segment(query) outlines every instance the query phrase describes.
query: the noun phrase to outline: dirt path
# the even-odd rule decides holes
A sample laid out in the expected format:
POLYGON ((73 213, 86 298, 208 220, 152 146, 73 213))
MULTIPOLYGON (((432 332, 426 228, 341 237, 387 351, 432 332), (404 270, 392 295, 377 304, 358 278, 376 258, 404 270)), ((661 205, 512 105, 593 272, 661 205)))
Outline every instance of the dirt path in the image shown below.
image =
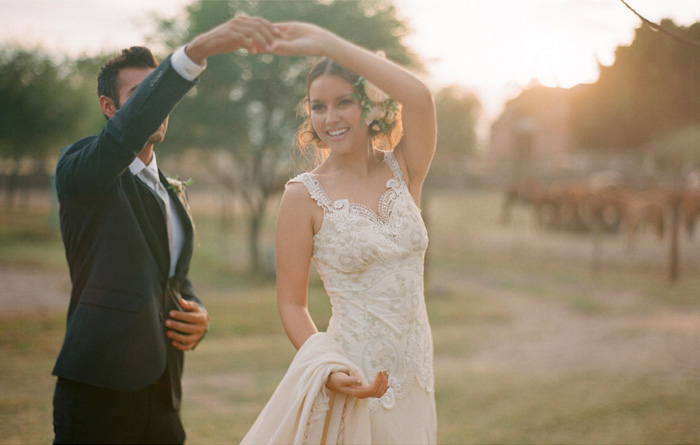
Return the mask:
MULTIPOLYGON (((464 273, 461 277, 441 277, 446 281, 452 279, 454 283, 498 301, 509 315, 508 323, 474 327, 475 332, 465 327, 461 334, 477 339, 473 352, 458 359, 458 363, 442 363, 442 365, 485 371, 518 369, 527 374, 539 375, 555 372, 604 370, 616 373, 634 373, 641 372, 680 376, 696 376, 700 365, 700 357, 697 353, 697 346, 700 342, 700 308, 661 306, 632 292, 595 291, 587 293, 587 298, 599 307, 595 314, 575 310, 565 302, 544 298, 538 298, 494 288, 486 279, 464 273)), ((442 335, 459 336, 460 332, 442 333, 442 335)))
POLYGON ((63 311, 67 310, 71 287, 68 271, 46 270, 40 270, 9 266, 0 266, 0 303, 2 315, 13 315, 41 311, 63 311))

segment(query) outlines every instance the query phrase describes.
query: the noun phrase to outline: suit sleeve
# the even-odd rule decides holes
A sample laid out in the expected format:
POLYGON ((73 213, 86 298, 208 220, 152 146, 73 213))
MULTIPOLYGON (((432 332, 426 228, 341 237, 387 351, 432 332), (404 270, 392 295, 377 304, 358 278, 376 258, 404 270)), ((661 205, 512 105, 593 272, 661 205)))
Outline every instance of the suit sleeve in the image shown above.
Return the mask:
POLYGON ((197 298, 194 287, 189 279, 190 278, 185 278, 180 288, 180 292, 182 297, 187 300, 197 302, 200 306, 204 307, 203 303, 197 298))
POLYGON ((84 139, 64 149, 59 159, 56 172, 58 192, 76 196, 102 193, 111 186, 128 167, 146 143, 148 139, 158 128, 181 99, 196 83, 184 79, 173 69, 169 57, 151 73, 144 80, 127 101, 107 123, 98 136, 84 139))

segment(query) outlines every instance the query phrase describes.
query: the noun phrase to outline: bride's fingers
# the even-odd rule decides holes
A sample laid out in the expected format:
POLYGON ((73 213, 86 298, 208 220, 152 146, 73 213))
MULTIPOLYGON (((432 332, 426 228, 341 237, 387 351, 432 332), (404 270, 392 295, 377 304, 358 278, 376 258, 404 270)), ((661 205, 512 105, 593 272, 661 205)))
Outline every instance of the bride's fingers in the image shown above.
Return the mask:
POLYGON ((351 392, 349 395, 360 398, 374 397, 378 398, 384 395, 388 388, 388 374, 384 371, 379 371, 376 375, 371 385, 348 388, 351 392))
POLYGON ((379 371, 375 376, 372 386, 374 393, 373 397, 380 397, 387 391, 389 386, 388 381, 388 375, 387 371, 379 371))
POLYGON ((362 381, 359 377, 351 376, 344 372, 335 372, 330 375, 326 386, 331 390, 339 393, 358 398, 376 397, 377 398, 383 396, 389 388, 388 379, 388 373, 385 371, 378 371, 371 385, 362 385, 362 381))
POLYGON ((294 47, 301 45, 306 46, 322 37, 324 31, 322 29, 308 23, 296 22, 281 22, 273 24, 279 33, 274 45, 287 44, 294 47))
POLYGON ((285 37, 286 32, 287 33, 290 26, 290 22, 277 22, 273 24, 273 25, 279 33, 280 36, 285 37))
POLYGON ((297 33, 304 29, 302 24, 298 22, 276 22, 272 24, 280 34, 280 36, 284 37, 288 37, 292 34, 297 33))
POLYGON ((385 371, 382 371, 377 373, 371 385, 361 388, 363 396, 366 397, 373 397, 378 398, 384 395, 388 388, 388 378, 385 371))

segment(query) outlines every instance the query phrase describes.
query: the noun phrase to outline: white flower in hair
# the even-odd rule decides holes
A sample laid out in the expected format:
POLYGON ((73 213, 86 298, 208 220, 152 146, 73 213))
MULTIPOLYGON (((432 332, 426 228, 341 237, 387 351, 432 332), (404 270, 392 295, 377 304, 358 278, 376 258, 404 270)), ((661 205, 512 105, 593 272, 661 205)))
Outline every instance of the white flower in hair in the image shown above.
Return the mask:
POLYGON ((375 103, 382 103, 391 97, 373 84, 365 80, 364 85, 365 93, 370 100, 375 103))
POLYGON ((369 126, 373 121, 381 119, 385 117, 386 113, 386 109, 382 103, 375 103, 373 107, 367 114, 364 120, 365 124, 369 126))
MULTIPOLYGON (((394 121, 399 108, 397 102, 375 85, 367 81, 364 77, 360 76, 354 84, 355 90, 352 96, 359 104, 362 110, 362 118, 364 123, 376 131, 382 131, 386 132, 390 130, 390 126, 394 121)), ((379 57, 384 57, 383 52, 378 52, 379 57)))

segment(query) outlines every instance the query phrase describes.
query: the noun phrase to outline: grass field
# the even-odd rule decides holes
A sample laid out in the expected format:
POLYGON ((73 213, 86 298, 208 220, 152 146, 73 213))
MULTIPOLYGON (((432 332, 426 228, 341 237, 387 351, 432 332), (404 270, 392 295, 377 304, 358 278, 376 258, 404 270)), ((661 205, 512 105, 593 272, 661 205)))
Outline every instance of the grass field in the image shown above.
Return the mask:
MULTIPOLYGON (((426 299, 434 337, 439 443, 700 443, 700 239, 682 240, 681 279, 673 286, 666 280, 668 243, 643 232, 634 252, 627 252, 619 234, 601 236, 537 231, 527 209, 517 209, 511 226, 499 224, 500 193, 470 190, 429 193, 424 208, 430 231, 426 299)), ((192 197, 200 244, 193 260, 192 278, 212 317, 209 337, 187 357, 183 415, 190 443, 236 443, 242 438, 281 378, 294 353, 280 325, 276 309, 274 280, 249 279, 242 262, 245 258, 244 225, 238 212, 230 218, 226 234, 222 232, 217 197, 192 197)), ((66 300, 37 310, 32 303, 38 294, 57 292, 46 283, 67 273, 58 231, 49 224, 48 207, 42 199, 26 207, 0 213, 0 275, 15 292, 0 299, 21 298, 26 304, 0 316, 0 443, 47 443, 52 439, 51 402, 54 378, 49 375, 63 336, 66 300)), ((310 298, 311 312, 322 330, 331 312, 322 287, 314 275, 310 298)), ((273 222, 265 224, 264 251, 271 252, 273 222)))

